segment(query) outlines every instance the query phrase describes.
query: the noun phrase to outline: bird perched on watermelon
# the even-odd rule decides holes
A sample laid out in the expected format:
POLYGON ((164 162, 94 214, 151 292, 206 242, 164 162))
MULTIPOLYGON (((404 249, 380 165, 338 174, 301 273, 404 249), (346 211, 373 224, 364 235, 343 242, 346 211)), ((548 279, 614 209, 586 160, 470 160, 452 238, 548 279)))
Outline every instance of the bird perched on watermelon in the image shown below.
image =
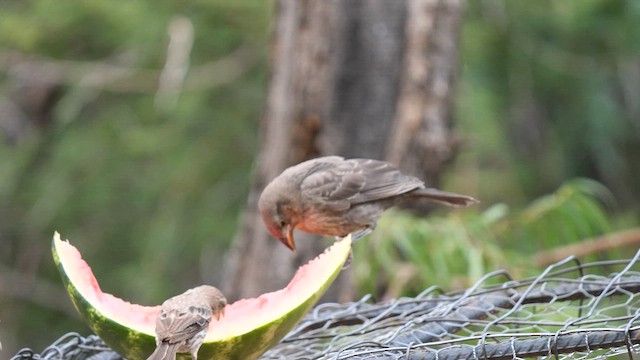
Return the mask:
POLYGON ((291 250, 296 250, 293 235, 294 229, 317 235, 341 237, 353 233, 354 240, 367 234, 374 229, 379 218, 385 210, 401 202, 428 201, 437 202, 452 206, 467 206, 477 202, 473 197, 439 190, 434 188, 427 188, 424 182, 416 177, 404 174, 388 162, 369 159, 347 159, 337 156, 327 156, 306 161, 285 170, 265 187, 259 199, 259 210, 268 232, 291 250))
POLYGON ((224 313, 224 308, 227 304, 226 297, 216 288, 205 284, 186 291, 165 301, 162 305, 160 312, 157 318, 155 330, 157 347, 147 360, 175 360, 177 352, 187 352, 191 354, 193 360, 197 360, 197 353, 205 338, 212 318, 219 320, 224 313))

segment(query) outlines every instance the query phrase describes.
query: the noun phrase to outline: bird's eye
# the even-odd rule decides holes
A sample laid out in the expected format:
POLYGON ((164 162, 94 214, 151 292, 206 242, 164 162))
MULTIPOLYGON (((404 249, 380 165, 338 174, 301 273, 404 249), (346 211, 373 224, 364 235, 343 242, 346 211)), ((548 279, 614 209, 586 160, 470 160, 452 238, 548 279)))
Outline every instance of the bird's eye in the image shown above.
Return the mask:
POLYGON ((285 221, 281 221, 280 223, 280 227, 284 228, 285 226, 286 228, 286 224, 285 221))

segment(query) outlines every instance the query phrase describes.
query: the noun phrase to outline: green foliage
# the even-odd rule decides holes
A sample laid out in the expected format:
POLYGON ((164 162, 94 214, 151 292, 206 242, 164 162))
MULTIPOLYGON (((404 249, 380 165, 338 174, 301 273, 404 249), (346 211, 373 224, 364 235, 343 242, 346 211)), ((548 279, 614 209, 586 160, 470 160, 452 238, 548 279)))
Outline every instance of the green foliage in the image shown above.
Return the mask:
POLYGON ((470 1, 462 38, 462 78, 460 95, 458 99, 458 122, 472 145, 467 150, 474 153, 461 158, 473 164, 482 164, 483 175, 478 178, 481 193, 497 199, 509 199, 509 203, 523 205, 531 199, 551 191, 568 178, 585 177, 597 179, 610 188, 624 206, 637 210, 640 202, 640 187, 636 186, 640 165, 636 158, 640 148, 640 121, 639 90, 636 85, 640 79, 637 64, 640 58, 640 47, 636 40, 640 34, 640 9, 636 3, 622 0, 564 1, 543 0, 534 2, 520 1, 470 1))
POLYGON ((89 330, 73 318, 75 312, 63 294, 28 293, 41 283, 62 290, 46 247, 55 229, 76 242, 103 280, 105 290, 142 304, 155 304, 198 283, 220 283, 224 252, 232 240, 237 226, 237 215, 246 201, 252 163, 257 149, 257 124, 262 108, 266 69, 265 56, 272 2, 238 1, 56 1, 4 1, 0 8, 0 106, 23 100, 28 108, 33 98, 12 96, 21 83, 9 61, 15 53, 42 64, 33 68, 39 71, 53 65, 53 78, 61 77, 60 96, 46 124, 37 123, 38 119, 19 119, 26 127, 15 141, 6 141, 4 111, 0 123, 0 269, 9 268, 35 283, 25 283, 26 293, 0 295, 0 336, 7 351, 26 346, 40 349, 71 329, 85 333, 89 330), (161 71, 167 54, 167 27, 175 16, 184 16, 194 24, 194 42, 190 57, 191 69, 227 57, 240 46, 248 47, 259 60, 251 62, 232 82, 219 85, 205 83, 200 88, 181 93, 174 108, 164 109, 155 105, 155 86, 145 85, 144 76, 161 71), (90 76, 75 76, 89 72, 95 77, 100 66, 119 66, 139 72, 123 85, 133 90, 85 85, 90 76))
POLYGON ((254 41, 264 41, 271 8, 271 2, 254 2, 243 0, 230 3, 223 1, 177 1, 173 0, 155 1, 121 1, 99 0, 84 1, 62 0, 53 2, 45 0, 3 2, 0 20, 0 47, 65 59, 99 59, 133 49, 146 63, 161 65, 165 51, 167 24, 175 15, 184 15, 192 21, 196 30, 196 44, 193 55, 196 60, 227 53, 243 41, 250 39, 254 41))
POLYGON ((378 294, 384 297, 397 297, 403 295, 415 295, 427 287, 435 285, 448 290, 468 287, 485 274, 500 268, 507 269, 515 278, 534 274, 540 271, 532 260, 537 252, 576 242, 611 231, 611 224, 603 204, 610 200, 610 193, 601 185, 588 179, 576 179, 566 183, 555 192, 537 199, 522 210, 510 211, 505 204, 496 204, 483 211, 472 209, 461 211, 449 211, 444 215, 435 215, 425 219, 402 212, 391 212, 383 217, 375 231, 368 239, 356 244, 353 264, 356 278, 362 292, 378 294))

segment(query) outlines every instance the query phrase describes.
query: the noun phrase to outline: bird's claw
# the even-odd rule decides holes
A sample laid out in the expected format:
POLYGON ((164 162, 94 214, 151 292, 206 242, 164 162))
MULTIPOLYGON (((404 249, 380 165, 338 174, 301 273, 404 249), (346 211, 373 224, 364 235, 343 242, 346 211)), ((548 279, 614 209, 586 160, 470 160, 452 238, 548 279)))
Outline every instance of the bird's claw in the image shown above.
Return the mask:
POLYGON ((353 257, 353 249, 351 248, 349 252, 349 254, 343 266, 342 265, 342 270, 345 270, 349 268, 351 264, 353 257))
MULTIPOLYGON (((351 238, 351 245, 353 246, 354 243, 361 238, 369 234, 373 231, 374 227, 375 226, 368 226, 363 229, 354 233, 352 233, 351 238)), ((344 270, 350 267, 352 259, 353 259, 353 248, 351 248, 349 254, 349 255, 342 268, 344 270)))
POLYGON ((373 231, 373 227, 372 226, 368 226, 363 229, 352 234, 352 242, 354 242, 365 236, 369 234, 373 231))

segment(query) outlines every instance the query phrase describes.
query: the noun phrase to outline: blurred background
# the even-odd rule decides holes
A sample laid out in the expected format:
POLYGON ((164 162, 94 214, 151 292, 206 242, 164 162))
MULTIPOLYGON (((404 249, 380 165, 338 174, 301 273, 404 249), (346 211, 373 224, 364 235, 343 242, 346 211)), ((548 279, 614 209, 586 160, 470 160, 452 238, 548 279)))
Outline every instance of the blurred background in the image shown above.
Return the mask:
MULTIPOLYGON (((54 230, 78 247, 106 291, 138 304, 155 304, 198 283, 221 283, 227 254, 239 229, 261 144, 260 133, 270 73, 269 44, 276 24, 277 3, 245 0, 171 1, 56 0, 4 1, 0 4, 0 335, 4 354, 12 355, 21 347, 40 349, 68 331, 90 332, 72 308, 49 253, 54 230)), ((466 210, 436 209, 427 220, 397 211, 385 216, 369 239, 358 244, 353 265, 354 297, 370 292, 380 299, 414 295, 432 284, 448 290, 466 287, 488 271, 504 267, 517 277, 535 273, 560 258, 575 254, 584 259, 623 258, 640 247, 640 60, 640 3, 622 0, 513 1, 483 0, 464 3, 459 32, 452 123, 459 142, 456 157, 443 168, 438 187, 476 196, 482 204, 466 210)))

